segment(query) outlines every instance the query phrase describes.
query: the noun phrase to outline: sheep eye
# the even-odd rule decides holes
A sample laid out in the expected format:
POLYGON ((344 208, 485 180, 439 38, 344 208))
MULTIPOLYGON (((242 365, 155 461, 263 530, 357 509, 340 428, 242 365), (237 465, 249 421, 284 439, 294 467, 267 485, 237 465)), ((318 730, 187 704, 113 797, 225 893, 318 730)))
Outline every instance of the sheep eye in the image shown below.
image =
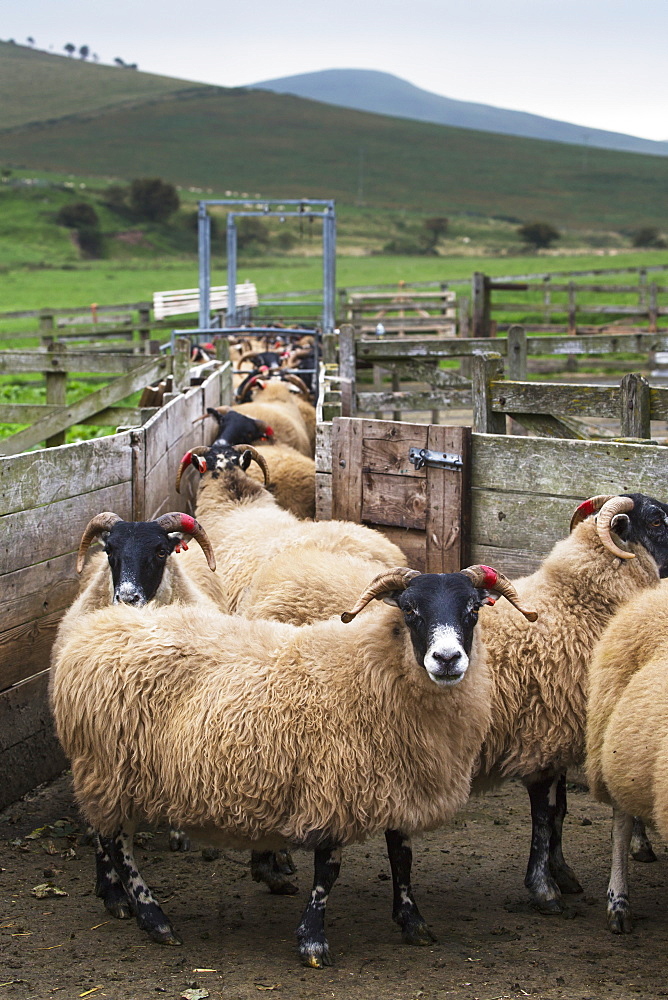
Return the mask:
POLYGON ((662 520, 657 520, 651 523, 653 527, 658 527, 662 526, 663 522, 662 520))
POLYGON ((158 549, 157 554, 158 558, 162 559, 166 558, 168 554, 166 549, 158 549))

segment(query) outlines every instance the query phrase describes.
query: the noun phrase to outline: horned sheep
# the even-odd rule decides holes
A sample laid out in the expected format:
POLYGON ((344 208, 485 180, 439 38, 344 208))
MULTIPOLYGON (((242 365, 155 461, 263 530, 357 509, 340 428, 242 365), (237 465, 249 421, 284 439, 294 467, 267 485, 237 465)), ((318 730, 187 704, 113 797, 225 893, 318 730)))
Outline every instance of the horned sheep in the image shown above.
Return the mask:
POLYGON ((476 623, 479 609, 494 593, 504 595, 532 620, 536 615, 522 605, 509 581, 487 567, 473 567, 453 575, 424 575, 405 569, 386 572, 375 580, 343 620, 349 623, 374 597, 395 607, 376 607, 349 626, 334 619, 299 628, 273 621, 249 621, 200 608, 113 606, 83 618, 53 661, 52 704, 58 735, 71 762, 76 797, 86 818, 100 831, 142 927, 159 943, 180 943, 170 923, 139 874, 132 853, 132 831, 138 818, 181 824, 209 843, 231 847, 276 847, 288 843, 315 851, 313 890, 297 930, 300 955, 306 964, 318 968, 331 962, 324 927, 325 902, 339 872, 341 847, 385 830, 395 884, 393 916, 408 943, 426 944, 433 940, 412 896, 410 835, 446 823, 468 798, 471 770, 489 719, 489 680, 476 623))
POLYGON ((599 800, 613 805, 612 865, 607 897, 607 922, 612 933, 629 933, 632 929, 632 914, 628 891, 628 855, 635 815, 652 824, 664 840, 668 840, 668 608, 668 581, 662 581, 659 587, 640 593, 623 607, 608 625, 595 649, 590 672, 590 697, 587 721, 587 775, 591 793, 599 800))
POLYGON ((522 779, 531 800, 532 838, 525 882, 535 907, 548 914, 562 911, 561 893, 581 892, 581 886, 562 856, 562 827, 566 809, 566 770, 584 762, 588 670, 593 647, 615 612, 637 592, 658 585, 660 575, 668 575, 668 505, 637 492, 619 497, 595 496, 581 504, 573 518, 571 536, 559 541, 534 574, 513 582, 521 597, 533 600, 541 618, 535 629, 529 630, 523 620, 503 606, 493 615, 485 610, 481 615, 481 628, 493 684, 491 721, 483 743, 473 787, 478 791, 510 776, 522 779))

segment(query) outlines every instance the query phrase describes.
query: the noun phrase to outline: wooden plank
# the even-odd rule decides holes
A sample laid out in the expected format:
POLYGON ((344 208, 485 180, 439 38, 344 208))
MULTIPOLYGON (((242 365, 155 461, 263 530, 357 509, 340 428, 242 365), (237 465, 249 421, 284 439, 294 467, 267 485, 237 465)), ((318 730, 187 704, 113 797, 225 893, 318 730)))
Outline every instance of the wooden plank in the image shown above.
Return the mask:
POLYGON ((661 498, 666 497, 668 477, 668 447, 614 442, 556 440, 481 434, 472 435, 472 489, 506 491, 510 483, 514 491, 528 494, 569 497, 575 501, 598 494, 641 492, 661 498))
POLYGON ((489 351, 491 347, 503 354, 506 350, 506 338, 495 339, 491 345, 489 338, 470 338, 466 340, 461 338, 446 339, 435 337, 403 338, 365 340, 361 339, 356 341, 356 353, 358 361, 365 360, 382 364, 391 360, 399 361, 412 358, 422 358, 435 359, 474 355, 482 351, 489 351))
POLYGON ((4 690, 14 684, 47 668, 49 664, 50 653, 63 612, 63 610, 23 623, 0 633, 0 690, 4 690))
POLYGON ((495 411, 492 400, 492 380, 503 374, 503 363, 496 353, 482 353, 472 358, 471 364, 473 417, 473 426, 476 431, 483 433, 505 434, 505 418, 495 411))
POLYGON ((539 437, 583 440, 590 436, 579 429, 549 414, 541 414, 511 413, 511 417, 526 430, 539 437))
POLYGON ((349 417, 354 416, 356 408, 356 347, 353 327, 347 324, 341 327, 339 338, 339 383, 341 395, 341 410, 342 416, 349 417))
POLYGON ((316 472, 315 482, 316 496, 316 520, 330 520, 332 517, 332 473, 316 472))
POLYGON ((447 389, 427 391, 371 392, 361 392, 357 394, 356 410, 360 413, 370 413, 379 410, 393 410, 416 411, 444 408, 455 408, 466 409, 471 407, 472 397, 470 388, 464 389, 447 389))
POLYGON ((317 425, 316 430, 316 439, 315 458, 316 472, 326 472, 331 474, 332 468, 332 426, 331 422, 322 422, 317 425))
POLYGON ((427 478, 363 473, 363 500, 360 520, 369 524, 390 525, 424 530, 426 523, 427 495, 427 478))
POLYGON ((363 469, 365 473, 378 474, 390 474, 409 478, 426 479, 427 474, 426 469, 417 470, 409 459, 409 451, 412 446, 420 449, 428 447, 428 425, 405 424, 386 421, 375 421, 373 427, 369 427, 370 421, 365 421, 363 460, 363 469))
MULTIPOLYGON (((144 356, 114 353, 106 354, 98 352, 68 352, 56 355, 45 351, 9 351, 0 351, 0 373, 15 374, 37 372, 71 372, 95 374, 102 373, 124 375, 144 365, 144 356)), ((156 359, 155 364, 163 363, 157 370, 162 371, 166 366, 167 358, 156 359)))
POLYGON ((426 572, 426 537, 424 531, 393 526, 384 526, 380 529, 383 534, 403 551, 405 555, 404 565, 422 572, 426 572))
POLYGON ((5 807, 39 784, 56 777, 68 764, 55 735, 48 703, 48 671, 44 671, 0 695, 0 772, 3 776, 0 792, 0 809, 5 807))
POLYGON ((620 413, 621 437, 651 438, 649 384, 641 375, 632 373, 627 375, 622 379, 620 389, 620 413))
POLYGON ((65 499, 42 507, 20 511, 7 515, 0 521, 3 543, 1 573, 9 573, 56 557, 77 550, 83 529, 92 516, 102 511, 111 510, 127 520, 132 518, 131 485, 129 481, 65 499))
POLYGON ((578 503, 571 498, 551 496, 528 496, 526 492, 513 491, 510 481, 507 491, 473 489, 471 496, 472 522, 471 527, 471 544, 533 553, 540 558, 547 554, 558 540, 567 536, 571 517, 578 503))
POLYGON ((620 411, 620 388, 595 385, 574 385, 570 384, 513 382, 508 380, 492 380, 490 384, 490 399, 492 410, 496 413, 520 414, 525 413, 550 413, 576 417, 591 416, 619 419, 620 411))
POLYGON ((60 408, 58 412, 42 418, 29 428, 0 441, 0 453, 7 455, 20 453, 51 436, 59 430, 63 430, 121 400, 142 387, 165 370, 166 358, 158 358, 147 363, 99 390, 88 395, 78 402, 67 407, 60 408))
MULTIPOLYGON (((92 424, 107 427, 127 426, 134 425, 139 426, 157 411, 155 407, 136 407, 114 406, 94 414, 80 421, 84 425, 92 424)), ((10 423, 29 424, 58 411, 61 407, 45 404, 0 404, 0 423, 10 423)))
POLYGON ((360 522, 362 509, 362 469, 363 421, 344 417, 339 417, 332 422, 332 518, 360 522))
POLYGON ((502 572, 510 578, 515 580, 525 576, 529 575, 539 568, 542 560, 533 553, 522 550, 509 550, 501 548, 485 546, 472 542, 470 558, 472 564, 482 564, 490 566, 502 572))
POLYGON ((3 597, 3 606, 2 629, 7 629, 53 612, 67 608, 77 594, 78 588, 78 578, 75 567, 76 557, 75 552, 71 552, 6 574, 0 578, 0 585, 3 597))
MULTIPOLYGON (((131 442, 130 431, 103 438, 64 446, 54 449, 36 451, 0 459, 0 516, 56 502, 71 496, 83 494, 105 487, 128 481, 131 475, 131 442)), ((0 519, 0 532, 4 523, 0 519)))
POLYGON ((426 469, 428 502, 426 521, 426 572, 443 573, 455 572, 468 562, 471 428, 429 425, 427 449, 437 452, 460 455, 464 466, 460 469, 452 470, 429 467, 426 469))

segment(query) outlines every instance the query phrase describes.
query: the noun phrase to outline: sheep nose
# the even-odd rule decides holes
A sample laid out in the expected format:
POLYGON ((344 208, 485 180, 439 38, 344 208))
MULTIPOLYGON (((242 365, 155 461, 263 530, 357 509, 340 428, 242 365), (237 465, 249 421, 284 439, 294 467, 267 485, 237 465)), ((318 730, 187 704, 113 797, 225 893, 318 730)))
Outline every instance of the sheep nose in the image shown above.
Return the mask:
POLYGON ((129 591, 125 587, 122 592, 116 592, 114 599, 114 603, 118 604, 122 603, 130 606, 137 607, 142 606, 145 602, 141 593, 137 590, 129 591))
POLYGON ((438 665, 438 673, 444 675, 455 673, 460 664, 461 654, 458 652, 448 655, 434 651, 433 658, 438 665))

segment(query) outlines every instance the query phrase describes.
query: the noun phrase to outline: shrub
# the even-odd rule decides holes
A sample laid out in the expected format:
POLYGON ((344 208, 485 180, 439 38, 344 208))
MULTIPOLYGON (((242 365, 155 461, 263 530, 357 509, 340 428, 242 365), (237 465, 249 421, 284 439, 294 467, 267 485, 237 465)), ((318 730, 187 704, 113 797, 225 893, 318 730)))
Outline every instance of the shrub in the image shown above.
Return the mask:
POLYGON ((66 227, 78 229, 82 227, 97 227, 99 223, 98 215, 93 206, 86 202, 78 202, 65 205, 58 212, 56 218, 57 223, 66 227))
POLYGON ((77 228, 77 239, 82 255, 88 258, 94 259, 98 259, 104 256, 103 236, 101 230, 96 226, 81 226, 77 228))
POLYGON ((117 210, 127 207, 127 201, 129 193, 129 189, 125 186, 117 184, 112 184, 103 191, 102 195, 103 201, 111 208, 117 210))
POLYGON ((640 248, 654 248, 661 249, 667 246, 666 241, 662 238, 658 229, 652 226, 644 226, 635 231, 632 237, 632 246, 640 248))
POLYGON ((268 227, 261 219, 253 216, 242 217, 237 220, 237 245, 240 250, 248 251, 257 253, 265 250, 268 246, 270 242, 270 236, 268 227))
POLYGON ((517 233, 526 244, 536 249, 546 248, 559 239, 561 235, 559 231, 552 225, 545 222, 535 221, 521 226, 517 229, 517 233))
POLYGON ((132 210, 140 218, 155 222, 166 221, 180 206, 180 200, 175 185, 158 178, 142 178, 131 181, 129 199, 132 210))
POLYGON ((440 239, 447 233, 449 226, 449 220, 445 217, 431 217, 424 220, 423 224, 424 236, 427 246, 430 250, 434 251, 440 239))

